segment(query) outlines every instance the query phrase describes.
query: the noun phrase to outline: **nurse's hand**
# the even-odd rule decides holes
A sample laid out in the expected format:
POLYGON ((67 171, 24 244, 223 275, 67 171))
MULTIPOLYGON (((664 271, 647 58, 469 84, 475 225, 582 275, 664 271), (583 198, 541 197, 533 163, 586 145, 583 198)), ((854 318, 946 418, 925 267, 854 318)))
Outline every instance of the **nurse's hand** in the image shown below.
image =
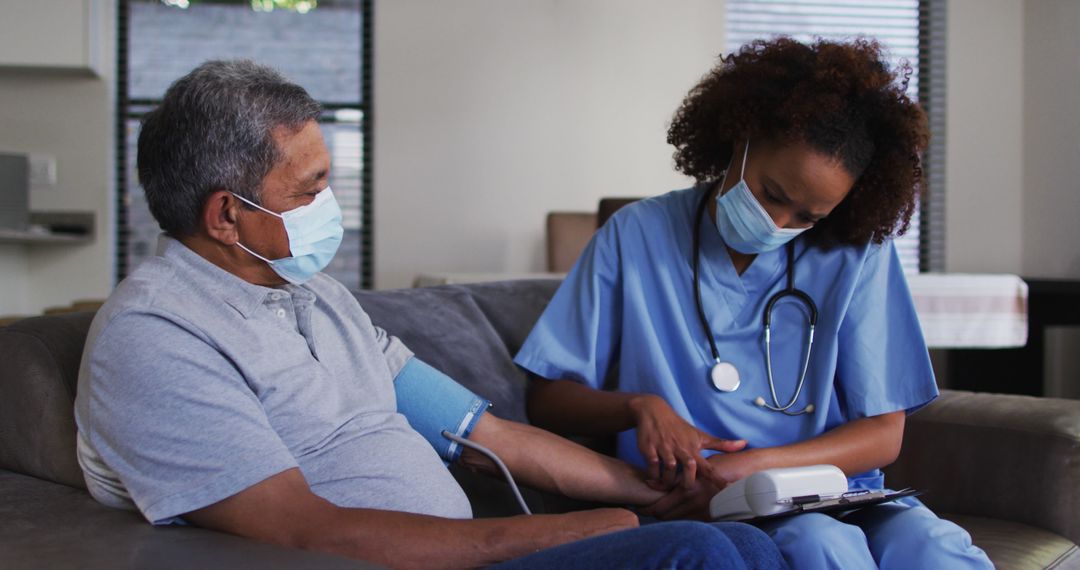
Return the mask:
POLYGON ((753 459, 761 450, 750 450, 745 452, 728 454, 716 454, 709 457, 707 461, 711 468, 714 475, 730 483, 746 478, 762 468, 753 459))
POLYGON ((724 452, 734 452, 743 449, 747 443, 742 440, 724 440, 703 432, 682 418, 660 397, 653 395, 642 395, 630 401, 630 408, 635 420, 639 450, 648 465, 647 477, 654 487, 666 490, 679 483, 686 489, 691 489, 696 481, 703 478, 720 486, 727 485, 722 477, 714 476, 712 466, 702 457, 701 450, 708 449, 724 452))

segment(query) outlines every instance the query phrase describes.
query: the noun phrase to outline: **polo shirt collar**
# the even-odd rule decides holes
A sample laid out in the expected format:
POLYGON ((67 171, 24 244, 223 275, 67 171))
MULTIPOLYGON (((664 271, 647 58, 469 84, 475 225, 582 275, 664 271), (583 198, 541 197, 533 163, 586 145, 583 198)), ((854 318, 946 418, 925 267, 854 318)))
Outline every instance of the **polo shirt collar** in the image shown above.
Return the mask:
POLYGON ((157 255, 182 268, 184 277, 205 285, 206 289, 213 292, 240 313, 245 318, 249 318, 263 303, 267 296, 280 290, 250 283, 215 265, 195 252, 179 241, 164 234, 160 234, 157 246, 157 255))

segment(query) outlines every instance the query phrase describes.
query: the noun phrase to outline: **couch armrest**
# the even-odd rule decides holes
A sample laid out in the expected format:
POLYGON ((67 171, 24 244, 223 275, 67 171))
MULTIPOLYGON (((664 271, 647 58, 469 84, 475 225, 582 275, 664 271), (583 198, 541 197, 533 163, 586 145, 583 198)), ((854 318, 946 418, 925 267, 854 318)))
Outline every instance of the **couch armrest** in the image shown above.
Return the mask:
POLYGON ((908 419, 902 453, 897 462, 885 470, 890 488, 912 487, 926 492, 923 501, 937 511, 1010 520, 1049 530, 1080 543, 1080 401, 1022 396, 943 391, 939 399, 908 419))

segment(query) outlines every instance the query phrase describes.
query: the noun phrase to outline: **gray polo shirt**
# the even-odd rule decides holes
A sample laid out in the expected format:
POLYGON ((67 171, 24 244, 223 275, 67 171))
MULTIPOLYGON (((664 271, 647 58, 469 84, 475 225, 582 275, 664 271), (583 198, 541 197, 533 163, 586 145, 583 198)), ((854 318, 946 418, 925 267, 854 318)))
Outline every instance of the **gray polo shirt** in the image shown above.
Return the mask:
POLYGON ((78 429, 78 455, 90 493, 102 503, 121 508, 136 508, 153 524, 176 522, 179 515, 216 503, 284 470, 299 466, 313 492, 340 506, 393 510, 456 518, 472 517, 469 502, 432 447, 397 413, 393 380, 413 354, 397 339, 373 324, 354 298, 340 283, 321 273, 304 285, 269 288, 250 284, 208 262, 176 240, 162 236, 157 253, 120 284, 91 324, 81 366, 75 412, 78 429))

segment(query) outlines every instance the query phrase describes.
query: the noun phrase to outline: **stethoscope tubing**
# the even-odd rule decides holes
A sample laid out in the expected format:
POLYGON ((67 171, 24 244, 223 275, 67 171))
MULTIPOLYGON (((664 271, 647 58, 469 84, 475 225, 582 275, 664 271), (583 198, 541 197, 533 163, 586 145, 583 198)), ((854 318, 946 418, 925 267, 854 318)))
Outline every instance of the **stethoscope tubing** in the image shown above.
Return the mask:
MULTIPOLYGON (((818 310, 812 298, 794 286, 794 264, 795 260, 794 241, 787 243, 787 287, 771 296, 765 307, 763 317, 767 378, 774 406, 759 400, 758 405, 764 408, 791 416, 795 416, 812 412, 814 407, 808 406, 802 410, 794 412, 790 411, 800 397, 803 388, 811 354, 818 315, 818 310), (776 303, 787 296, 791 296, 802 302, 809 310, 809 337, 801 371, 795 392, 791 400, 785 405, 780 404, 776 391, 771 362, 771 318, 773 309, 776 303)), ((700 282, 700 226, 712 191, 706 188, 696 211, 692 242, 692 256, 693 286, 696 310, 715 363, 721 364, 720 355, 705 314, 702 300, 700 282)))

